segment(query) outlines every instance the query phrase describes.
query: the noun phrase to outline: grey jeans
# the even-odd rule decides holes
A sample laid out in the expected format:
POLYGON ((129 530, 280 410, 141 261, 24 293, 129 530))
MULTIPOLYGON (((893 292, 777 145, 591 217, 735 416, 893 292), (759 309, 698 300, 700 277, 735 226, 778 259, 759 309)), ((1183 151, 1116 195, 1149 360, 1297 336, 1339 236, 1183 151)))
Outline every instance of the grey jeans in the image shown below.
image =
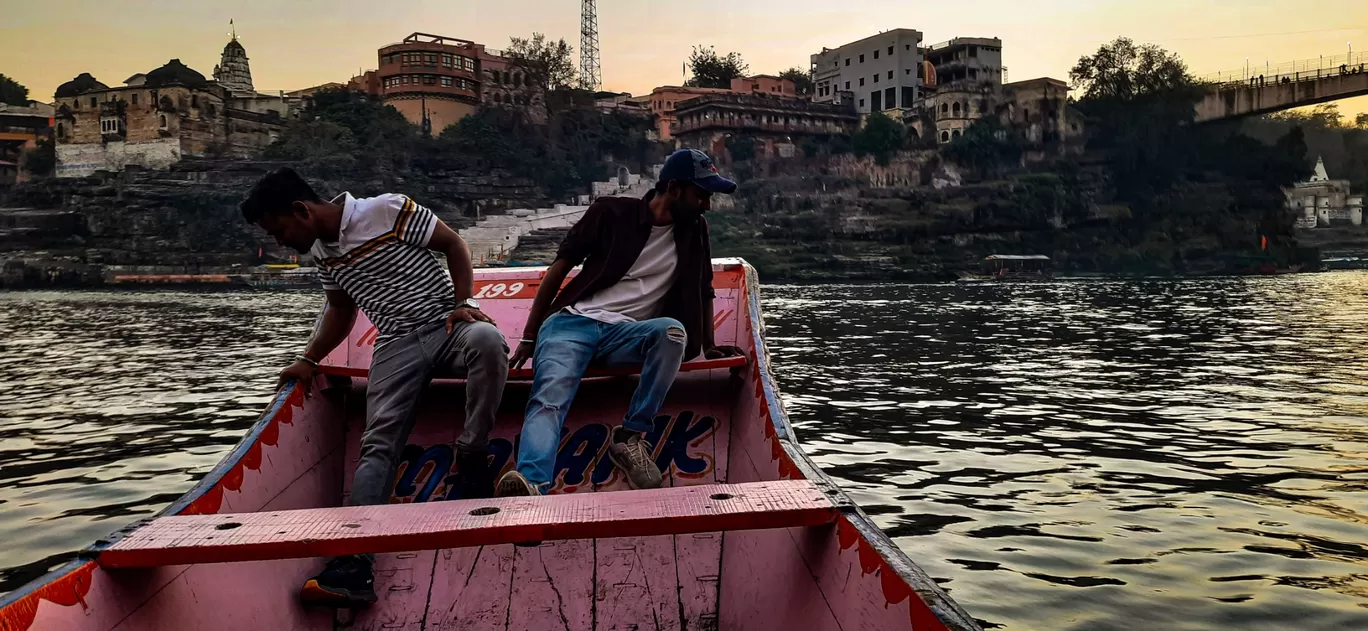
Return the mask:
POLYGON ((486 446, 489 432, 493 427, 507 377, 509 349, 501 332, 493 325, 482 322, 457 324, 449 336, 445 330, 445 321, 426 325, 377 349, 373 355, 367 390, 367 422, 361 441, 360 458, 353 481, 350 499, 352 505, 386 504, 395 481, 397 461, 415 424, 420 396, 436 371, 466 378, 466 405, 464 430, 457 442, 457 450, 483 450, 486 446))

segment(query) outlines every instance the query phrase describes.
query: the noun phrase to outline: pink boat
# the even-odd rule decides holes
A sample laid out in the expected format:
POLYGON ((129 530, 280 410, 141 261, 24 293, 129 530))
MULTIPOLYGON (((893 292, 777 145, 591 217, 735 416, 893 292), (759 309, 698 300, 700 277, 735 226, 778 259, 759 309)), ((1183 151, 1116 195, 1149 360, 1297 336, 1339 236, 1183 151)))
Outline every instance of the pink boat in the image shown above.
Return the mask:
MULTIPOLYGON (((594 371, 582 386, 564 432, 552 495, 543 498, 447 499, 457 486, 452 445, 460 432, 464 384, 439 378, 427 392, 388 506, 345 507, 364 419, 363 383, 376 333, 367 321, 358 322, 347 343, 329 357, 314 396, 306 398, 292 385, 279 393, 240 443, 195 487, 155 517, 133 524, 88 548, 80 557, 0 600, 0 630, 381 629, 431 630, 482 629, 969 630, 979 626, 887 538, 798 448, 776 390, 765 348, 755 272, 743 260, 714 261, 716 342, 745 348, 747 357, 686 362, 649 439, 666 481, 661 490, 631 491, 605 455, 609 428, 620 422, 635 381, 624 372, 594 371), (299 585, 323 566, 321 556, 375 552, 377 604, 356 611, 303 608, 296 599, 299 585)), ((516 340, 544 270, 537 267, 476 271, 477 295, 508 337, 516 340)), ((491 442, 495 468, 511 468, 531 374, 514 370, 491 442)))

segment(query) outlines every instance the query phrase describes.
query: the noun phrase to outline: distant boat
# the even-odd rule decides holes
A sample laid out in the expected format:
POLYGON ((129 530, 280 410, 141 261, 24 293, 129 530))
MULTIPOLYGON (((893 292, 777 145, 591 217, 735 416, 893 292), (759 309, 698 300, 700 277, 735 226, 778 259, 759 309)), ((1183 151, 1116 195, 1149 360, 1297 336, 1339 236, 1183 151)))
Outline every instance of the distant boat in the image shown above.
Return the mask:
POLYGON ((959 282, 1020 281, 1047 280, 1053 276, 1051 257, 1043 255, 1008 255, 994 254, 983 259, 978 272, 966 271, 957 272, 959 282))
POLYGON ((293 264, 279 264, 277 265, 267 265, 247 273, 228 275, 234 283, 259 288, 295 288, 318 287, 318 276, 317 269, 313 267, 303 267, 293 264))

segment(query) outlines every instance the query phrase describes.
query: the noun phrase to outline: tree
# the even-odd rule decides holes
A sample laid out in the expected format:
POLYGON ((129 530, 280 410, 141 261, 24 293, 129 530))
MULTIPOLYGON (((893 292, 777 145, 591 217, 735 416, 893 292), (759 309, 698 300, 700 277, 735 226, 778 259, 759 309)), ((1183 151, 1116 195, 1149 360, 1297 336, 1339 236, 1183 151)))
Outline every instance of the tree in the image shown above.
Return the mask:
POLYGON ((714 47, 695 46, 689 58, 688 63, 692 76, 685 85, 690 87, 719 88, 723 89, 730 88, 732 79, 742 77, 749 71, 749 67, 744 61, 739 53, 731 52, 724 57, 718 55, 714 47))
POLYGON ((974 122, 961 136, 942 148, 941 153, 944 157, 960 165, 971 168, 985 178, 996 178, 1004 168, 1019 165, 1025 144, 1018 132, 1005 128, 996 117, 986 117, 974 122))
POLYGON ((1355 123, 1355 128, 1363 130, 1368 130, 1368 113, 1361 113, 1356 116, 1355 123))
POLYGON ((521 77, 521 86, 528 89, 533 94, 533 100, 549 106, 546 96, 553 91, 567 89, 576 85, 578 75, 573 58, 573 49, 564 39, 549 41, 542 33, 534 33, 530 39, 513 37, 508 48, 504 54, 510 61, 515 73, 513 78, 516 87, 521 77))
POLYGON ((1070 73, 1075 89, 1083 90, 1081 100, 1098 102, 1115 101, 1129 101, 1156 95, 1165 95, 1192 88, 1196 83, 1188 72, 1186 65, 1179 56, 1153 44, 1138 45, 1128 38, 1122 37, 1102 46, 1094 55, 1081 57, 1070 73))
POLYGON ((893 153, 903 148, 904 140, 904 132, 903 125, 881 113, 874 113, 868 117, 864 127, 855 134, 852 141, 855 152, 859 155, 873 155, 878 163, 882 165, 888 165, 893 153))
POLYGON ((24 151, 19 160, 22 169, 32 175, 39 176, 47 176, 52 174, 56 165, 55 143, 49 138, 39 138, 36 147, 24 151))
POLYGON ((780 78, 790 80, 795 82, 796 94, 800 96, 811 96, 814 92, 814 83, 810 72, 795 67, 785 70, 779 74, 780 78))
POLYGON ((0 74, 0 103, 4 103, 13 105, 26 106, 29 100, 29 92, 28 88, 3 74, 0 74))
POLYGON ((1195 104, 1202 95, 1202 89, 1188 73, 1185 63, 1178 56, 1153 45, 1138 45, 1124 37, 1102 46, 1094 55, 1081 57, 1070 74, 1075 86, 1084 93, 1076 105, 1090 120, 1090 145, 1110 151, 1117 189, 1124 199, 1142 199, 1169 188, 1181 178, 1184 171, 1192 166, 1197 154, 1196 136, 1190 129, 1195 116, 1195 104))

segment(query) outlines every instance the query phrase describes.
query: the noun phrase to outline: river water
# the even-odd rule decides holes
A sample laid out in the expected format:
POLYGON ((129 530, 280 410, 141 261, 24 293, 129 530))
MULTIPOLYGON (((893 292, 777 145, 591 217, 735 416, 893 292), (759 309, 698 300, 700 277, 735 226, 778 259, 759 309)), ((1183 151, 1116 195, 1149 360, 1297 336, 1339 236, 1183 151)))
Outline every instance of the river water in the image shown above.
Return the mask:
MULTIPOLYGON (((1256 279, 1058 282, 1028 285, 947 285, 773 286, 764 288, 767 332, 784 398, 803 445, 911 556, 987 627, 1007 629, 1368 629, 1368 281, 1368 272, 1338 272, 1256 279)), ((0 292, 0 592, 11 590, 110 530, 155 511, 184 491, 232 446, 266 403, 275 372, 304 339, 321 297, 317 292, 0 292)))

